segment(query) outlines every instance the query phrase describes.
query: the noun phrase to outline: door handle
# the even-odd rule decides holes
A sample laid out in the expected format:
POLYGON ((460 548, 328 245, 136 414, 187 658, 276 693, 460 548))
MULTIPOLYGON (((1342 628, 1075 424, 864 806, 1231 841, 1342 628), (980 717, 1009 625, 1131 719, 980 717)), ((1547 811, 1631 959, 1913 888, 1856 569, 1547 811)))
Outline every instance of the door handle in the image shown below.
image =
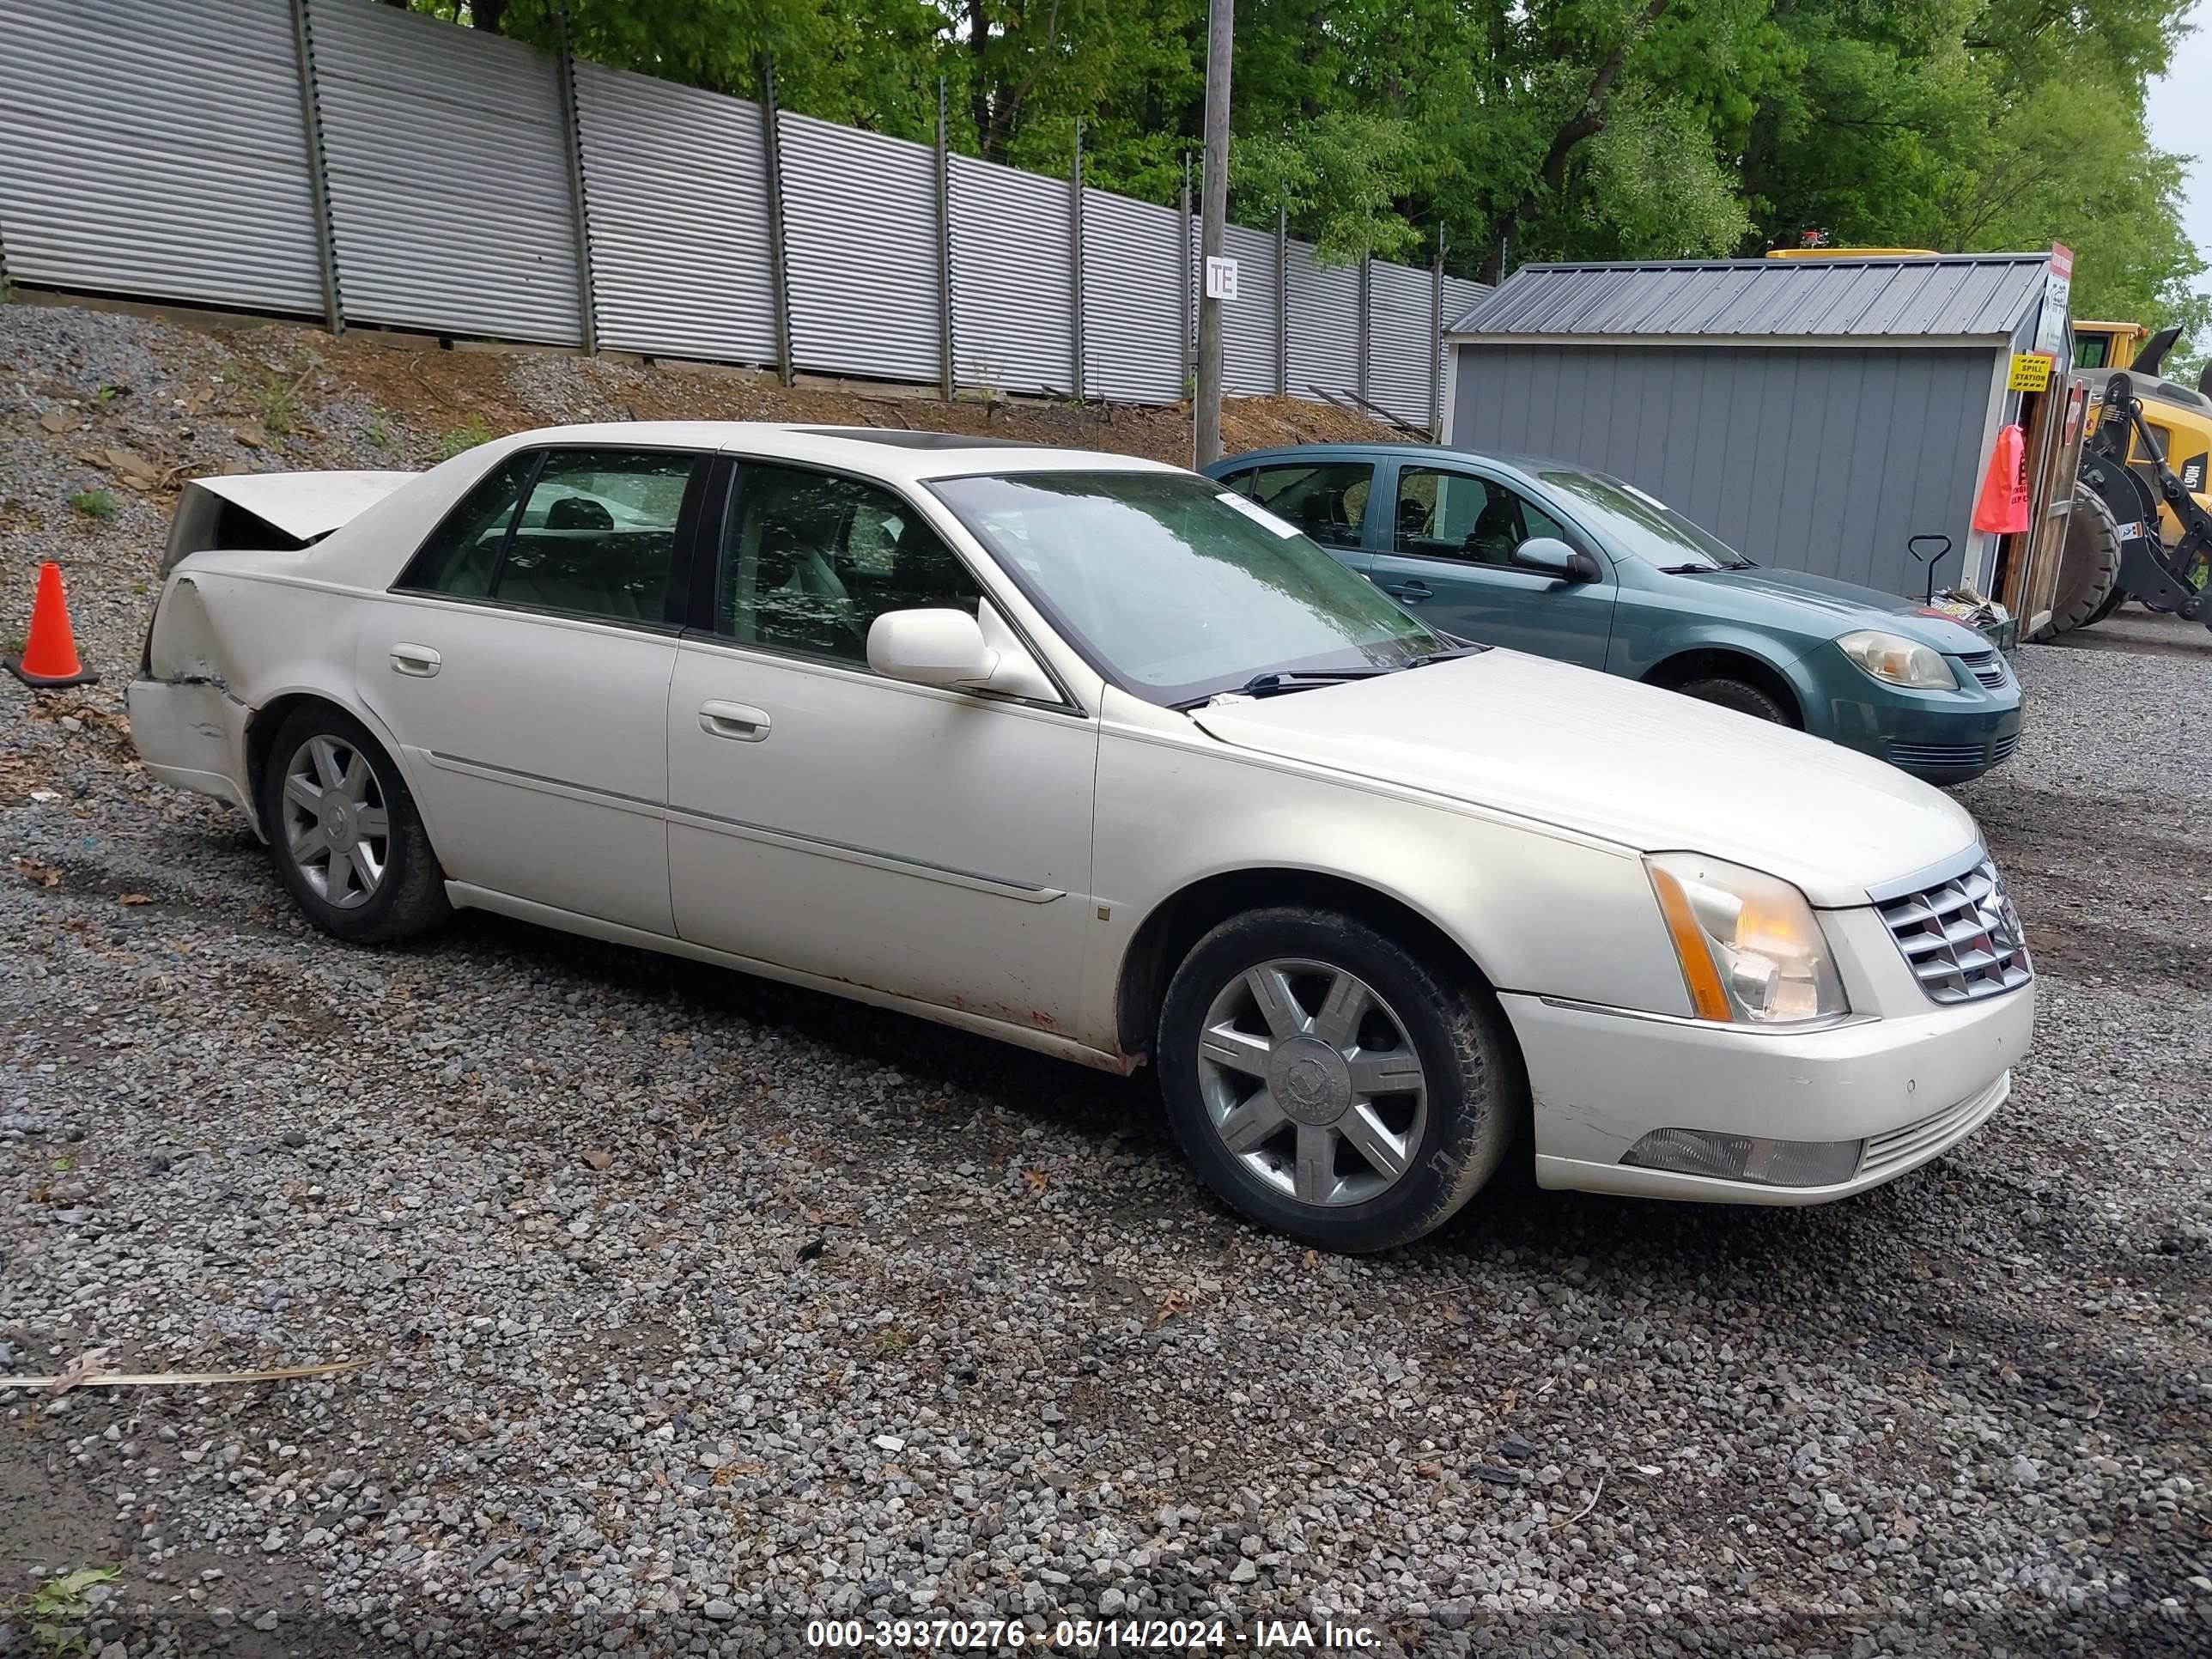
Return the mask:
POLYGON ((435 649, 417 644, 402 642, 393 645, 390 653, 390 666, 397 672, 418 678, 432 678, 439 673, 442 660, 441 653, 435 649))
POLYGON ((702 705, 699 713, 700 727, 711 736, 742 741, 761 741, 769 734, 772 721, 767 712, 749 705, 721 701, 710 701, 702 705))
POLYGON ((1383 584, 1384 590, 1395 597, 1408 603, 1418 603, 1433 596, 1433 589, 1424 582, 1414 580, 1401 584, 1383 584))

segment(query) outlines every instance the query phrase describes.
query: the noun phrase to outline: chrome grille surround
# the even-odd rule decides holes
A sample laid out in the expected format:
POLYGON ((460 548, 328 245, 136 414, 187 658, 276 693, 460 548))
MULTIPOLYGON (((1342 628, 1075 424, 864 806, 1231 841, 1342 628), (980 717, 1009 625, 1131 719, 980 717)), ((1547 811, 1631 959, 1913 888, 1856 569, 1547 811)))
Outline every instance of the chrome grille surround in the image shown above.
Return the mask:
POLYGON ((1875 896, 1880 914, 1921 988, 1932 1001, 1947 1004, 1972 1000, 2014 990, 2031 981, 2033 969, 2018 914, 2007 896, 1994 863, 1978 848, 1972 861, 1950 876, 1899 894, 1875 896))

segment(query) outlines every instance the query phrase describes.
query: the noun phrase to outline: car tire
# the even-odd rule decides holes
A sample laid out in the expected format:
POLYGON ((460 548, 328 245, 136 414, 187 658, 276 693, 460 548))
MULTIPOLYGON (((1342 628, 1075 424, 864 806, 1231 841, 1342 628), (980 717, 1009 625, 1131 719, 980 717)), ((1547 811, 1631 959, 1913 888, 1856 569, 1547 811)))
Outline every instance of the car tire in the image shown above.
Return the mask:
POLYGON ((1164 1097, 1176 1134, 1194 1167, 1219 1196, 1250 1219, 1315 1248, 1345 1253, 1376 1252, 1421 1238, 1461 1209, 1496 1171, 1527 1115, 1527 1088, 1497 1000, 1462 964, 1448 964, 1399 943, 1362 920, 1324 909, 1284 906, 1252 911, 1223 922, 1196 942, 1172 978, 1164 1001, 1156 1048, 1164 1097))
POLYGON ((2090 624, 2101 618, 2118 586, 2122 544, 2115 516, 2103 498, 2084 483, 2076 486, 2063 543, 2051 611, 2046 623, 2032 635, 2032 642, 2045 642, 2059 635, 2090 624))
POLYGON ((1800 723, 1793 710, 1769 691, 1748 681, 1730 677, 1713 676, 1686 681, 1673 688, 1681 694, 1776 724, 1796 728, 1800 723))
POLYGON ((260 817, 280 878, 308 918, 321 930, 352 943, 386 943, 419 934, 451 916, 443 876, 410 793, 398 768, 358 720, 327 704, 307 704, 286 717, 270 744, 259 783, 260 817))

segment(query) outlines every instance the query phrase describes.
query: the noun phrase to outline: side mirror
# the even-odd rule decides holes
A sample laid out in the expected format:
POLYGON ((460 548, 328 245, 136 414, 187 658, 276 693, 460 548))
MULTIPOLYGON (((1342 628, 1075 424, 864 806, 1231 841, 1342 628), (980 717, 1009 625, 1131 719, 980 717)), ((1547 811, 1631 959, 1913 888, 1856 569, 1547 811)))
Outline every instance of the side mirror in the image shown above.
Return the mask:
POLYGON ((866 643, 869 666, 887 678, 939 687, 977 686, 988 682, 998 661, 998 653, 988 647, 975 617, 954 608, 890 611, 878 616, 871 625, 866 643))
POLYGON ((884 613, 872 622, 866 641, 869 667, 886 678, 944 688, 991 692, 1040 702, 1057 702, 1061 694, 987 600, 978 617, 957 609, 918 609, 884 613))
POLYGON ((1511 567, 1570 582, 1586 582, 1598 580, 1601 574, 1594 558, 1557 538, 1540 536, 1523 542, 1510 557, 1511 567))

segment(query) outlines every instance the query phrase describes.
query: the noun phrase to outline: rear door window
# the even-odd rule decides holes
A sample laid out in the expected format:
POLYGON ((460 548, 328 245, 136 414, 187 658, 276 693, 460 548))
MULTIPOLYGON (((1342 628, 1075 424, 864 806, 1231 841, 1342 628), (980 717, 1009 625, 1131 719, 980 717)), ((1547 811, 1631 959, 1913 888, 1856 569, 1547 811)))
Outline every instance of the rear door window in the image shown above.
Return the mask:
POLYGON ((398 589, 486 599, 515 520, 517 507, 538 463, 538 452, 519 451, 496 465, 465 495, 416 552, 396 585, 398 589))
POLYGON ((599 620, 658 627, 665 625, 669 586, 685 497, 703 458, 680 452, 580 449, 521 452, 504 461, 473 489, 412 561, 400 586, 599 620))
POLYGON ((1362 547, 1362 529, 1374 476, 1372 463, 1342 461, 1310 461, 1261 465, 1250 476, 1249 496, 1255 501, 1324 546, 1357 550, 1362 547))

